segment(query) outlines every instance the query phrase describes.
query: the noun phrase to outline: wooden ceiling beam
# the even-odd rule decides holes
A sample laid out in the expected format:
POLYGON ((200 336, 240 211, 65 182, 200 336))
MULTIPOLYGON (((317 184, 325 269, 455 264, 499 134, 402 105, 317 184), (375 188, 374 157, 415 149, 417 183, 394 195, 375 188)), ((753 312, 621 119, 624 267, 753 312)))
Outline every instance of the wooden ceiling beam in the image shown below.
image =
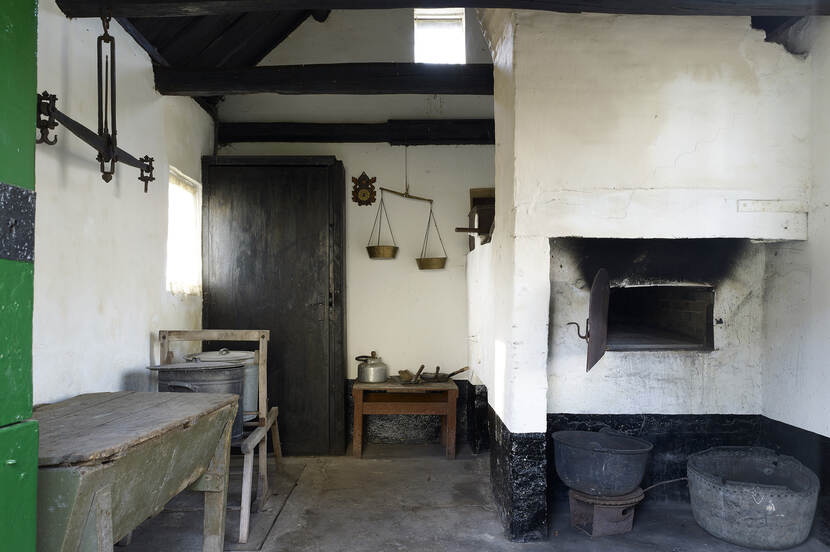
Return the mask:
POLYGON ((830 0, 56 0, 59 6, 68 17, 99 17, 106 14, 116 17, 173 17, 298 9, 318 10, 333 9, 383 9, 425 7, 454 7, 531 9, 561 12, 585 12, 627 14, 688 15, 780 16, 830 15, 830 0))
POLYGON ((220 144, 243 142, 293 142, 316 143, 368 143, 387 142, 393 145, 436 145, 495 144, 495 128, 493 119, 420 119, 418 120, 391 120, 385 123, 364 124, 360 123, 290 123, 282 122, 260 123, 241 123, 227 122, 218 124, 217 139, 220 144))
POLYGON ((239 19, 240 14, 228 14, 220 16, 207 16, 195 18, 193 23, 187 27, 170 43, 161 52, 169 62, 170 66, 184 66, 197 59, 199 54, 219 36, 232 26, 235 21, 239 19))
POLYGON ((409 63, 346 63, 338 64, 267 66, 238 69, 182 70, 155 66, 155 86, 162 95, 211 96, 264 93, 297 94, 436 94, 493 95, 493 67, 489 64, 448 65, 409 63))
POLYGON ((260 30, 241 40, 241 47, 234 49, 233 53, 225 56, 221 64, 217 64, 213 66, 232 68, 255 66, 299 27, 304 22, 312 15, 310 11, 284 11, 278 13, 277 17, 266 25, 262 26, 260 30))

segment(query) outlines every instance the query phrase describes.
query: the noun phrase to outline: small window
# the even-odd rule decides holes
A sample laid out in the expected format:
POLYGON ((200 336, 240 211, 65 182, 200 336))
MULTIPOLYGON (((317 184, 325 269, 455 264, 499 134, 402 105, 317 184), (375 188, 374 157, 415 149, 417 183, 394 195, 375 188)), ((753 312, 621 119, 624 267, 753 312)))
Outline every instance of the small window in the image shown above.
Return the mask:
POLYGON ((466 64, 465 29, 465 8, 445 8, 441 9, 425 8, 415 8, 414 13, 414 59, 416 63, 466 64))
POLYGON ((167 288, 170 292, 184 294, 200 294, 202 266, 201 261, 201 185, 171 166, 169 175, 168 204, 167 272, 167 288))

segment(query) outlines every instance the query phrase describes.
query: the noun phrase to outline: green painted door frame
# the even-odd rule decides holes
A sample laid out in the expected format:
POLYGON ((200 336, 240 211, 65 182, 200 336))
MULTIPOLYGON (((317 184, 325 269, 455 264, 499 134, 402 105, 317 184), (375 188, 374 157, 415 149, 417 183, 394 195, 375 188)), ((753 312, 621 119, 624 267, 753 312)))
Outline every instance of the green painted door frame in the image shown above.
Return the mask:
MULTIPOLYGON (((0 498, 0 549, 26 552, 35 552, 38 432, 36 421, 26 421, 32 414, 32 341, 33 263, 0 258, 0 498)), ((37 0, 2 0, 0 11, 0 181, 3 185, 31 190, 35 188, 35 169, 34 165, 37 26, 37 0)), ((0 232, 8 232, 18 214, 15 206, 6 202, 0 209, 0 232)))

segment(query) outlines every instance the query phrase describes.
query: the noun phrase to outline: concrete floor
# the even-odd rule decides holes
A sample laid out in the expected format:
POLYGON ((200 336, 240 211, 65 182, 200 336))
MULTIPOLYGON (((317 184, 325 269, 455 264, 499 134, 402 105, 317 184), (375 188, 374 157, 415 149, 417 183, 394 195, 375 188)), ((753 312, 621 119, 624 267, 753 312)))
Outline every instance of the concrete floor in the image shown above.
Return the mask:
MULTIPOLYGON (((323 552, 334 551, 367 552, 415 551, 420 552, 514 551, 613 552, 737 552, 747 550, 720 541, 710 536, 696 525, 688 505, 643 504, 638 508, 633 532, 623 536, 592 539, 570 527, 567 504, 557 505, 552 519, 550 540, 542 543, 520 544, 505 540, 489 487, 489 458, 486 454, 474 456, 462 449, 456 461, 444 460, 439 447, 423 446, 369 445, 364 458, 338 457, 287 458, 283 479, 296 479, 296 486, 280 485, 286 495, 276 502, 279 514, 270 529, 261 550, 268 552, 323 552)), ((166 517, 164 513, 142 525, 129 548, 120 548, 124 552, 200 551, 200 516, 189 519, 166 517)), ((798 552, 818 552, 830 549, 812 539, 794 550, 798 552)), ((229 529, 229 541, 236 533, 229 529)))

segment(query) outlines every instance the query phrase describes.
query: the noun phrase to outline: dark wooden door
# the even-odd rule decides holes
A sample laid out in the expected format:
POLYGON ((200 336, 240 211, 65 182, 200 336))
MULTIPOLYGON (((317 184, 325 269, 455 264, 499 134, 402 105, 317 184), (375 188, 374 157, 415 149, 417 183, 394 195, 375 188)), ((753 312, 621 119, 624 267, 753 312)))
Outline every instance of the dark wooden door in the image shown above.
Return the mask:
POLYGON ((328 157, 284 158, 210 157, 203 161, 203 248, 204 326, 216 329, 271 329, 268 365, 269 404, 279 406, 279 428, 285 454, 339 454, 344 452, 344 382, 343 233, 344 175, 342 163, 328 157))

